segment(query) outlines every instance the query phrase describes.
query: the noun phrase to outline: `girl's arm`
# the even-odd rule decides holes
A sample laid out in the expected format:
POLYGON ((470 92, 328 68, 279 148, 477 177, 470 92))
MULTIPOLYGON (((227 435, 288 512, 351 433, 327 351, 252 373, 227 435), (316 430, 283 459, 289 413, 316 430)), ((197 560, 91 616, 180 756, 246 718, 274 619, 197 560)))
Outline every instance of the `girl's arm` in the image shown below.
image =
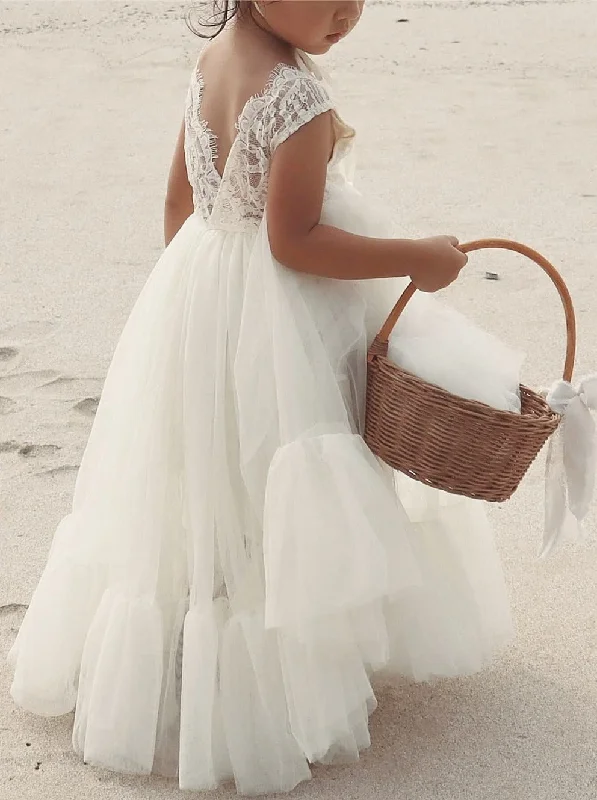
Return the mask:
POLYGON ((452 237, 443 236, 417 240, 376 239, 352 234, 334 227, 320 224, 320 220, 329 158, 334 143, 331 111, 318 116, 279 145, 272 158, 268 187, 267 208, 268 234, 272 253, 277 260, 291 269, 324 277, 353 280, 405 276, 410 276, 422 291, 437 291, 453 282, 468 259, 457 247, 458 241, 452 237))
POLYGON ((184 134, 185 126, 183 121, 176 144, 169 175, 164 208, 164 231, 165 245, 167 246, 193 211, 193 201, 192 188, 189 184, 184 154, 184 134))

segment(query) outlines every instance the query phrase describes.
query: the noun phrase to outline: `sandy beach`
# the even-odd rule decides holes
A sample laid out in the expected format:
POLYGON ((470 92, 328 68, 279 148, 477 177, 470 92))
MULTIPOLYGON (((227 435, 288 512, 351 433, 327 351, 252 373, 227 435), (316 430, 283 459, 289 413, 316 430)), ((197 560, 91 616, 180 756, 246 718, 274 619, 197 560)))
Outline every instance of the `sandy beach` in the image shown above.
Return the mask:
MULTIPOLYGON (((113 350, 134 301, 163 248, 162 214, 166 182, 190 74, 202 43, 185 27, 182 2, 0 2, 0 796, 4 800, 123 800, 182 797, 175 781, 119 775, 85 766, 71 750, 72 715, 56 719, 35 718, 16 707, 9 696, 10 676, 5 659, 47 557, 56 524, 69 510, 76 475, 113 350)), ((578 377, 597 369, 597 48, 597 2, 452 1, 368 3, 360 27, 327 58, 344 114, 359 132, 359 188, 393 212, 397 235, 417 237, 449 232, 464 241, 492 235, 516 239, 538 249, 561 269, 575 300, 579 326, 578 377)), ((540 457, 511 503, 490 509, 508 581, 517 627, 517 641, 491 668, 473 678, 419 686, 400 681, 378 687, 379 708, 371 719, 372 745, 357 764, 314 770, 314 779, 292 793, 297 798, 360 800, 556 800, 597 798, 597 544, 569 545, 546 562, 536 559, 542 535, 544 458, 540 457)), ((565 339, 563 316, 554 288, 530 261, 496 253, 474 255, 460 282, 444 295, 458 308, 528 354, 524 379, 537 388, 561 377, 565 339), (501 281, 484 281, 485 271, 499 272, 501 281)), ((236 796, 231 788, 212 793, 214 800, 236 796)), ((597 530, 597 513, 585 525, 589 535, 597 530)))

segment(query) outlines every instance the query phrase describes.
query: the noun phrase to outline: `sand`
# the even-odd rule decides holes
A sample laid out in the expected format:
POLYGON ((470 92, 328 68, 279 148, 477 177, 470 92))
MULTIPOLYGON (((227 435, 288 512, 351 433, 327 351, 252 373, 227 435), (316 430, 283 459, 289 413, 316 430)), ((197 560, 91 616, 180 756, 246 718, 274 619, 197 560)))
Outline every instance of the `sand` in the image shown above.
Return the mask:
MULTIPOLYGON (((44 564, 56 523, 68 511, 75 477, 113 348, 135 298, 163 248, 162 209, 166 180, 190 71, 200 45, 184 26, 181 2, 19 2, 0 2, 0 285, 1 289, 0 358, 0 796, 5 800, 180 798, 176 783, 155 778, 124 777, 84 766, 70 748, 71 717, 42 720, 16 709, 8 694, 10 679, 4 660, 44 564)), ((576 300, 579 320, 579 375, 597 366, 597 158, 597 8, 594 2, 453 2, 370 3, 359 29, 328 58, 346 115, 360 132, 361 188, 394 211, 397 230, 407 237, 449 232, 463 239, 504 235, 533 245, 561 268, 576 300)), ((516 642, 489 670, 473 678, 419 687, 400 682, 379 687, 380 707, 371 720, 373 744, 358 764, 315 770, 314 780, 294 791, 297 798, 445 800, 449 798, 539 800, 597 797, 596 543, 568 547, 546 563, 536 560, 542 525, 542 460, 538 461, 511 503, 490 509, 509 584, 518 630, 516 642)), ((564 327, 557 297, 548 280, 521 258, 475 255, 460 283, 446 294, 455 305, 529 353, 526 377, 533 385, 546 385, 558 377, 563 363, 564 327), (483 281, 485 270, 500 272, 499 282, 483 281)), ((594 513, 586 531, 596 531, 594 513)), ((232 797, 226 788, 212 797, 232 797)))

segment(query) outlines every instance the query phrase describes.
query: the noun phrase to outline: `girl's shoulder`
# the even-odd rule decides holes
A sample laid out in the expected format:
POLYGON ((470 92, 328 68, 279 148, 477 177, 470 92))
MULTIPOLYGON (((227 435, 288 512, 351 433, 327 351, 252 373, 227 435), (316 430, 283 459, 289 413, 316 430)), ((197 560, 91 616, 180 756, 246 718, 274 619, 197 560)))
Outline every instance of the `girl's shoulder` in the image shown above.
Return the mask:
POLYGON ((350 143, 355 138, 355 131, 340 115, 332 90, 329 78, 306 56, 301 56, 298 65, 282 64, 277 65, 271 74, 265 93, 265 114, 271 134, 272 150, 293 133, 319 115, 331 111, 336 142, 350 143))
POLYGON ((305 111, 318 108, 332 109, 334 105, 329 88, 316 76, 295 65, 279 63, 272 71, 262 94, 266 102, 266 106, 271 110, 296 111, 301 109, 305 111))
POLYGON ((297 65, 281 62, 274 67, 262 92, 257 99, 259 101, 256 109, 262 116, 264 124, 270 135, 273 150, 294 132, 319 115, 335 109, 335 104, 328 86, 322 78, 301 64, 297 65))

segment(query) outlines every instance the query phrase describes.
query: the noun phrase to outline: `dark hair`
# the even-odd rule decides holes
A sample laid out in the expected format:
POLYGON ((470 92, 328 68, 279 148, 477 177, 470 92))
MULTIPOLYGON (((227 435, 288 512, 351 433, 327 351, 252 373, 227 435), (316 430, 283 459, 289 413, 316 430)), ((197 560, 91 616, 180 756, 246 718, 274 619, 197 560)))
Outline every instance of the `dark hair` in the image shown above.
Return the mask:
POLYGON ((202 6, 210 5, 212 9, 210 16, 199 19, 199 28, 194 27, 192 20, 193 11, 199 11, 199 8, 190 9, 185 16, 185 21, 190 31, 199 37, 205 39, 213 39, 221 33, 229 21, 242 12, 240 0, 214 0, 210 3, 201 3, 202 6))

